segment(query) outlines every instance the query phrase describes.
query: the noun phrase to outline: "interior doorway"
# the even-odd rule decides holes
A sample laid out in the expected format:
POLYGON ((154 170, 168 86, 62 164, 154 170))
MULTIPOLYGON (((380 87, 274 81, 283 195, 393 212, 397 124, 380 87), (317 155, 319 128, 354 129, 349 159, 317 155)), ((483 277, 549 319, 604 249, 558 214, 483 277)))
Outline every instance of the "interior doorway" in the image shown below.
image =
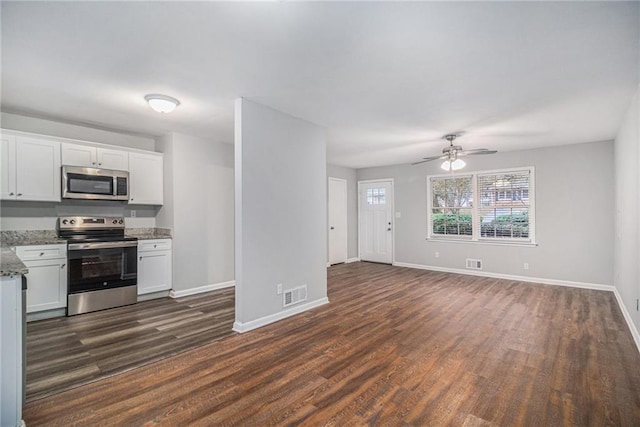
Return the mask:
POLYGON ((330 177, 328 179, 328 261, 330 265, 346 262, 348 254, 347 231, 347 181, 343 179, 330 177))

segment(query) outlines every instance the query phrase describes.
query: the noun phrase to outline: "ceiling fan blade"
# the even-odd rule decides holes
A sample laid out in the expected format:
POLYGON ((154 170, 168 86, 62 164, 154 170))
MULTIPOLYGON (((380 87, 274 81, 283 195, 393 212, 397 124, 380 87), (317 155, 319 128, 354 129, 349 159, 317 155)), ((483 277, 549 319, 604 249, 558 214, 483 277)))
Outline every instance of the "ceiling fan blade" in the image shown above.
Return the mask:
POLYGON ((410 165, 415 165, 431 161, 443 159, 447 159, 450 157, 447 155, 442 155, 440 156, 435 156, 424 158, 423 159, 423 160, 413 163, 410 165))
POLYGON ((481 149, 476 149, 472 150, 466 150, 457 153, 457 156, 475 155, 486 154, 493 154, 497 153, 497 150, 481 149))

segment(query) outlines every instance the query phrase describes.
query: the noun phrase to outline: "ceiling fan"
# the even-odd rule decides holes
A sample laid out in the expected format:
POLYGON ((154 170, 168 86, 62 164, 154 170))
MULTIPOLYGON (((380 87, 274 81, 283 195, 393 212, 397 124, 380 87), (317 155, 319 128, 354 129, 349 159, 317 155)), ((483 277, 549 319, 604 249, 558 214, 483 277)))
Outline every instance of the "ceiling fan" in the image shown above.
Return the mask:
POLYGON ((454 140, 460 135, 457 134, 448 134, 442 137, 448 141, 449 141, 450 145, 442 150, 443 155, 423 158, 423 160, 411 164, 415 165, 435 160, 445 160, 441 166, 441 168, 447 171, 462 169, 466 164, 460 157, 469 155, 492 154, 497 153, 497 150, 491 150, 483 148, 471 150, 463 150, 461 146, 457 145, 453 145, 454 140))

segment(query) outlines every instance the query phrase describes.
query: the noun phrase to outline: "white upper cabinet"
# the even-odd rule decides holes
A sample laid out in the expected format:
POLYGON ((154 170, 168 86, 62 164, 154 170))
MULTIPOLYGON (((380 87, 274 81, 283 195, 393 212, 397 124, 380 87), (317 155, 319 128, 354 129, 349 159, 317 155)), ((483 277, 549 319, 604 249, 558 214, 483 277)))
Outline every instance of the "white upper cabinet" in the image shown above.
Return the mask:
POLYGON ((131 152, 129 155, 129 161, 130 183, 129 182, 130 195, 129 204, 163 205, 163 158, 162 154, 156 153, 145 153, 131 152))
POLYGON ((97 148, 97 153, 98 167, 106 169, 128 171, 129 169, 129 153, 125 151, 103 148, 97 148))
POLYGON ((61 186, 60 167, 60 142, 41 138, 21 136, 9 136, 3 135, 1 141, 2 147, 0 151, 2 168, 0 197, 5 200, 46 201, 60 201, 61 186))
POLYGON ((63 143, 61 149, 62 164, 66 165, 98 168, 128 171, 129 152, 99 147, 93 147, 84 145, 68 143, 63 143))
POLYGON ((17 200, 52 201, 61 201, 61 174, 60 151, 60 142, 30 137, 17 137, 16 146, 16 170, 17 200))
POLYGON ((4 200, 16 198, 16 173, 15 166, 16 156, 15 152, 16 146, 16 139, 14 136, 0 135, 0 198, 4 200))

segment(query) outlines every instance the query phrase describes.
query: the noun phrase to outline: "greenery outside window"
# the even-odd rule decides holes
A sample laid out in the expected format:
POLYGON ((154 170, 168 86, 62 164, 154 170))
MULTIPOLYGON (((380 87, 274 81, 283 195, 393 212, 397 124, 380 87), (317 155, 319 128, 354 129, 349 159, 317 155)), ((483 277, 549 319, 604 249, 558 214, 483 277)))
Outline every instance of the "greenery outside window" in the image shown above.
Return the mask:
POLYGON ((441 175, 427 177, 428 207, 428 238, 433 239, 477 241, 482 242, 535 244, 534 187, 534 169, 528 168, 478 172, 462 175, 441 175))

